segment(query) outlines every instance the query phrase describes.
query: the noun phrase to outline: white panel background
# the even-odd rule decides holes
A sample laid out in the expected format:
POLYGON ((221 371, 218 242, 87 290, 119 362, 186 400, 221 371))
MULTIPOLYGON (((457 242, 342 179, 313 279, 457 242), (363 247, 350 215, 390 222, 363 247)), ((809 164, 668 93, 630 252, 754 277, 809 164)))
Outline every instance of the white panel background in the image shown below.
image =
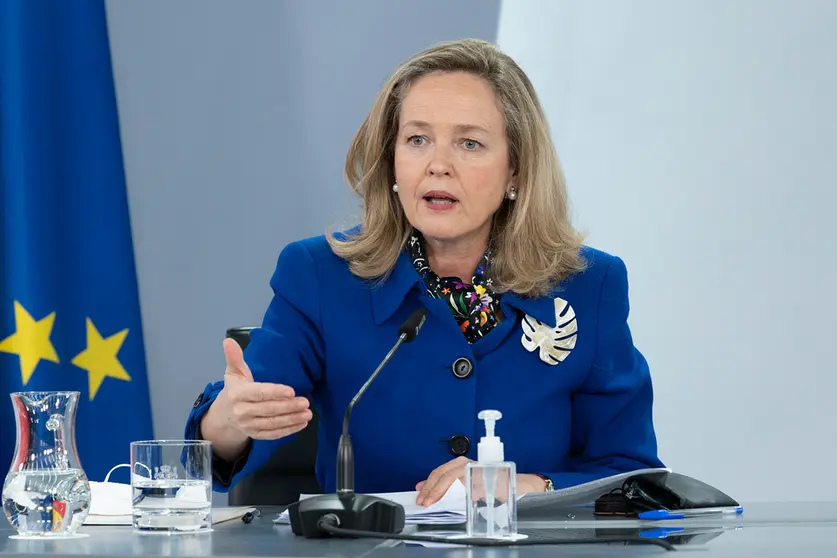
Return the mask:
POLYGON ((764 0, 705 1, 504 0, 501 11, 498 43, 528 71, 543 100, 570 185, 578 224, 589 233, 589 243, 626 259, 631 279, 632 314, 630 319, 636 342, 651 363, 656 389, 655 415, 662 459, 676 470, 699 477, 744 501, 837 499, 837 483, 833 479, 837 457, 834 344, 837 297, 834 292, 837 263, 835 211, 837 204, 837 2, 764 0))

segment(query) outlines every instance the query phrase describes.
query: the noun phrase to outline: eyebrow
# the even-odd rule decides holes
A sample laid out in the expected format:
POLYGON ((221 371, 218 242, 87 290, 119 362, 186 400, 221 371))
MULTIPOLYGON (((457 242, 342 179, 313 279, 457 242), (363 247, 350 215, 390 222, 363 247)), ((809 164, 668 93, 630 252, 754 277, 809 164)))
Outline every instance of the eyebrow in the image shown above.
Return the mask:
MULTIPOLYGON (((473 124, 458 124, 454 126, 454 131, 461 133, 477 131, 488 134, 490 133, 486 128, 473 124)), ((424 121, 416 120, 411 120, 403 124, 403 127, 412 126, 420 128, 431 128, 430 124, 424 121)))

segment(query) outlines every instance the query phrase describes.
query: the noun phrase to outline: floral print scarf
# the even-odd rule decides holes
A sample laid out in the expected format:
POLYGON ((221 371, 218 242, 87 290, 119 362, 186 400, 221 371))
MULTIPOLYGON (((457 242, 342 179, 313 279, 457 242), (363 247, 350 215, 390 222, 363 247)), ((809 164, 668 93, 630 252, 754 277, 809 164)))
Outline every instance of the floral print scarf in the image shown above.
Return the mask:
POLYGON ((470 285, 464 283, 457 277, 440 277, 430 269, 423 245, 423 240, 417 232, 413 232, 407 244, 407 251, 416 270, 424 281, 429 297, 446 300, 461 330, 469 343, 474 343, 489 333, 498 324, 497 311, 499 307, 499 296, 492 291, 492 280, 486 277, 486 271, 490 262, 490 254, 488 249, 476 269, 470 285))

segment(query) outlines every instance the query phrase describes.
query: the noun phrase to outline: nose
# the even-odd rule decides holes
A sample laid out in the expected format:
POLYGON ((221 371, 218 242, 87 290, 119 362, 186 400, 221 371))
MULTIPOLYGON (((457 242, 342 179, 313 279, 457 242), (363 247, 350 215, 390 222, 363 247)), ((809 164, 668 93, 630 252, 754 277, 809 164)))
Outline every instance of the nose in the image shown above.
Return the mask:
POLYGON ((450 176, 452 168, 446 151, 437 147, 433 152, 433 156, 427 168, 427 172, 428 176, 450 176))

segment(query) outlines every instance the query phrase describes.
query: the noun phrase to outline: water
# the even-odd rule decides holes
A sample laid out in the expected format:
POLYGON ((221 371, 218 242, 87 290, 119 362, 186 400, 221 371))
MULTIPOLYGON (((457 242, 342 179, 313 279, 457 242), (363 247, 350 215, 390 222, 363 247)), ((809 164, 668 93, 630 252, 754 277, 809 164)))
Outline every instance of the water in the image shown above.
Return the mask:
POLYGON ((3 489, 3 506, 7 519, 21 536, 68 536, 76 532, 83 523, 89 512, 91 496, 88 479, 81 469, 62 469, 55 470, 13 471, 7 477, 3 489))
POLYGON ((133 483, 133 523, 136 530, 152 532, 172 532, 209 530, 211 526, 211 482, 206 480, 161 479, 153 480, 134 477, 133 483))

